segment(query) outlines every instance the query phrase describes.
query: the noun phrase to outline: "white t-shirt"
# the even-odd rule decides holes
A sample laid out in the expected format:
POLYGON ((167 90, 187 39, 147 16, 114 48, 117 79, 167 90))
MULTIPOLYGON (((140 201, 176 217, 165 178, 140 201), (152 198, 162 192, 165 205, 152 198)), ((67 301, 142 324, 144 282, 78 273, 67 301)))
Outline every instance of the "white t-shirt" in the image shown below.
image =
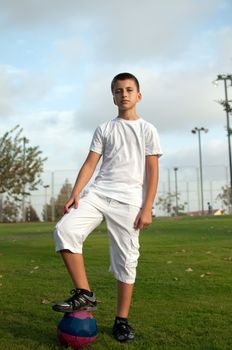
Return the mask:
POLYGON ((118 117, 97 127, 91 143, 90 150, 102 155, 102 163, 99 171, 94 181, 90 186, 91 191, 96 192, 108 197, 122 202, 141 207, 142 206, 145 187, 145 157, 148 155, 162 155, 158 134, 156 128, 150 123, 141 118, 134 120, 126 120, 118 117))

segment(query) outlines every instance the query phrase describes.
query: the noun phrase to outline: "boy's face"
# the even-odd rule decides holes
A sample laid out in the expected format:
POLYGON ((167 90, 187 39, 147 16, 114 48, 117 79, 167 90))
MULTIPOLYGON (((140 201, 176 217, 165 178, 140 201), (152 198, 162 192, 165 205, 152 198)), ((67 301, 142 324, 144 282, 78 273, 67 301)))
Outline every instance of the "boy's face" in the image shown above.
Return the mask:
POLYGON ((138 91, 136 83, 131 79, 128 79, 124 80, 120 80, 116 81, 113 91, 113 98, 114 104, 118 106, 119 110, 124 111, 128 110, 133 109, 136 105, 141 99, 142 97, 140 92, 138 91))

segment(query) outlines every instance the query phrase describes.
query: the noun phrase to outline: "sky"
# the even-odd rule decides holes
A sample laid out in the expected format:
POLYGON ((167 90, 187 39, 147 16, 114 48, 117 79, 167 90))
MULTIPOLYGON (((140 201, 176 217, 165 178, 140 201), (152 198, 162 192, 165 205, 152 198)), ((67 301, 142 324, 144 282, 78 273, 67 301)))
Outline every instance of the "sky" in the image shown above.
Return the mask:
MULTIPOLYGON (((160 161, 161 167, 165 168, 182 167, 196 167, 198 163, 198 150, 197 137, 190 132, 193 127, 204 127, 210 130, 207 134, 202 133, 202 153, 205 166, 228 166, 228 153, 225 112, 217 101, 224 98, 224 89, 221 81, 216 88, 213 82, 219 74, 232 74, 232 24, 231 20, 232 6, 231 0, 169 0, 119 1, 41 0, 0 0, 0 41, 1 45, 0 66, 0 112, 1 134, 19 124, 32 145, 38 145, 48 159, 45 164, 45 170, 79 169, 87 154, 92 135, 97 125, 117 116, 117 111, 113 103, 110 88, 111 80, 116 74, 127 71, 136 75, 140 82, 143 98, 138 107, 139 115, 154 124, 158 130, 164 154, 160 161)), ((227 90, 232 97, 232 87, 227 90)))

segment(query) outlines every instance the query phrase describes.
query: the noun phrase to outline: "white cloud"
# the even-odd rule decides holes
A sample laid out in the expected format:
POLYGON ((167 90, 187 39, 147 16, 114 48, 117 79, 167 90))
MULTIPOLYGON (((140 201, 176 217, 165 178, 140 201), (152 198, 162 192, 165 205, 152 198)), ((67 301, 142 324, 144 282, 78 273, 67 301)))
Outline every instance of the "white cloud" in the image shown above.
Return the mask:
POLYGON ((77 36, 78 37, 69 37, 65 39, 60 39, 58 40, 54 43, 55 49, 59 51, 64 57, 67 61, 72 62, 76 65, 80 64, 80 62, 84 55, 86 54, 87 46, 84 40, 77 36))
MULTIPOLYGON (((0 15, 2 34, 11 34, 11 41, 4 40, 4 60, 0 61, 0 117, 9 116, 4 121, 4 126, 15 124, 21 122, 36 143, 40 144, 49 155, 49 162, 53 167, 66 149, 65 163, 74 164, 77 155, 82 159, 87 150, 92 133, 98 124, 117 115, 117 110, 113 104, 110 89, 110 82, 113 76, 121 71, 129 71, 138 76, 142 86, 143 99, 138 108, 140 115, 155 124, 163 137, 166 154, 166 164, 174 159, 187 164, 194 149, 193 145, 181 152, 185 139, 182 135, 195 126, 221 129, 226 124, 223 108, 214 101, 223 97, 223 86, 215 89, 211 83, 219 73, 230 72, 232 52, 230 41, 232 30, 229 13, 231 8, 231 1, 211 0, 193 1, 195 0, 149 1, 134 4, 133 0, 112 2, 101 0, 97 2, 72 0, 56 0, 34 2, 27 0, 18 1, 14 0, 4 1, 0 0, 1 11, 0 15), (166 136, 173 141, 173 145, 166 141, 166 136)), ((221 158, 223 148, 214 148, 210 142, 210 148, 221 158)), ((213 162, 213 156, 209 156, 206 161, 213 162)))
POLYGON ((21 111, 23 104, 27 104, 32 101, 36 101, 39 99, 44 99, 53 86, 53 82, 51 78, 47 76, 42 76, 34 72, 31 72, 7 65, 0 65, 0 118, 10 115, 14 115, 21 111))
POLYGON ((129 61, 146 62, 167 62, 172 59, 177 59, 187 47, 196 33, 196 28, 201 27, 205 20, 213 17, 215 12, 220 5, 220 1, 201 1, 201 5, 194 1, 188 1, 179 0, 175 1, 161 1, 163 2, 152 1, 138 2, 135 7, 133 0, 126 3, 126 4, 121 1, 115 2, 106 8, 105 13, 106 12, 105 20, 102 25, 102 29, 103 35, 99 38, 98 45, 99 49, 98 54, 101 59, 116 62, 120 61, 125 62, 129 61))
POLYGON ((92 132, 74 129, 73 128, 73 123, 75 119, 75 111, 71 110, 45 110, 26 114, 19 114, 17 118, 24 130, 23 133, 29 138, 31 145, 38 145, 42 151, 44 156, 49 158, 45 164, 45 169, 78 169, 86 157, 92 136, 92 132))
MULTIPOLYGON (((90 1, 70 0, 66 1, 62 0, 58 2, 54 0, 34 2, 27 0, 20 1, 14 0, 0 1, 3 28, 20 28, 45 31, 49 28, 50 31, 66 32, 72 35, 77 32, 94 46, 93 59, 103 62, 126 62, 133 61, 142 62, 168 61, 181 55, 191 42, 195 35, 199 35, 200 29, 204 27, 204 23, 214 19, 216 12, 227 5, 227 1, 215 0, 202 0, 200 4, 193 0, 176 0, 154 1, 148 0, 136 3, 131 0, 125 2, 121 0, 114 2, 102 0, 94 4, 90 1)), ((73 50, 75 56, 79 50, 72 46, 73 39, 67 39, 66 43, 61 41, 60 46, 68 47, 68 51, 73 50)), ((75 47, 80 48, 80 43, 74 39, 75 47)))

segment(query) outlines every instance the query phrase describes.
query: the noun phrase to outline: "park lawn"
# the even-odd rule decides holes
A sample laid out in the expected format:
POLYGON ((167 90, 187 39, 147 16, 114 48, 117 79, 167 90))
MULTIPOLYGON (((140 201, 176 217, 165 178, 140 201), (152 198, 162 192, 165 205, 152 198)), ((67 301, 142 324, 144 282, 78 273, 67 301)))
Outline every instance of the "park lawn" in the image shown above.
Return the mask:
MULTIPOLYGON (((99 301, 99 308, 94 314, 97 320, 99 330, 97 340, 92 347, 93 350, 116 349, 147 350, 154 349, 171 350, 190 349, 201 350, 232 349, 232 217, 181 218, 156 218, 150 228, 140 233, 141 252, 136 283, 130 317, 130 321, 136 332, 136 341, 129 344, 119 344, 110 336, 115 307, 115 282, 113 276, 108 273, 109 258, 108 249, 108 240, 104 224, 98 227, 92 235, 87 239, 84 251, 89 279, 99 301)), ((59 255, 54 252, 52 232, 54 225, 43 223, 34 224, 0 224, 0 350, 55 350, 62 349, 58 343, 56 335, 56 326, 62 315, 51 310, 52 303, 67 296, 72 284, 59 255)))

